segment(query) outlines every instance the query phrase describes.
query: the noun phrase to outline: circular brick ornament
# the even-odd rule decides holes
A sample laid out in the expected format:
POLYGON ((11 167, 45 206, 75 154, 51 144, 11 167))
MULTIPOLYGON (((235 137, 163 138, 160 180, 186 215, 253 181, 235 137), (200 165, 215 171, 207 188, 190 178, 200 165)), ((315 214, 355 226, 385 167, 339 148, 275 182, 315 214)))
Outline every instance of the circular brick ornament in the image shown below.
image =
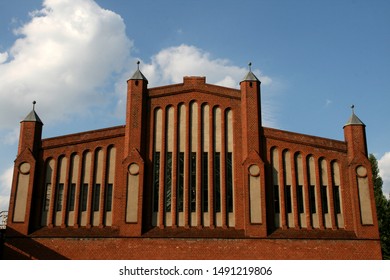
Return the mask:
POLYGON ((137 163, 133 163, 131 164, 130 164, 128 169, 130 174, 133 175, 138 175, 139 173, 139 165, 137 163))
POLYGON ((30 172, 30 168, 31 168, 30 164, 26 162, 23 162, 21 165, 20 163, 19 170, 22 174, 28 174, 30 172))
POLYGON ((248 169, 249 170, 249 174, 252 176, 256 177, 260 175, 260 169, 257 165, 253 164, 254 165, 250 165, 248 169))
POLYGON ((364 177, 363 178, 367 176, 367 169, 365 167, 361 166, 360 166, 358 167, 357 167, 356 171, 358 176, 360 177, 364 177))

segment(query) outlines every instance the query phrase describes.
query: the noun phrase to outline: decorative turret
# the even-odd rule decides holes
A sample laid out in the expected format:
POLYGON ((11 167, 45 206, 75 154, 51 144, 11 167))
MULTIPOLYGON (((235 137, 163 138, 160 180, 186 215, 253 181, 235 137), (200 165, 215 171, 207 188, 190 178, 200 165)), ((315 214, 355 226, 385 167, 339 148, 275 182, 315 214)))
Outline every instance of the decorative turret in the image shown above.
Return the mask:
POLYGON ((368 160, 368 156, 366 138, 365 125, 355 114, 354 109, 354 105, 351 105, 352 115, 344 126, 344 134, 347 145, 347 149, 348 165, 350 176, 348 181, 354 186, 358 188, 352 188, 355 209, 358 209, 360 213, 354 217, 356 226, 355 231, 359 238, 379 238, 378 233, 378 225, 376 215, 373 181, 370 161, 368 160))
POLYGON ((246 177, 244 181, 245 197, 247 208, 245 211, 246 215, 246 233, 248 236, 265 237, 267 233, 267 226, 265 204, 266 206, 265 193, 265 167, 262 148, 262 133, 261 110, 260 87, 261 83, 251 70, 251 63, 249 63, 249 71, 240 83, 241 95, 242 148, 243 154, 243 167, 245 171, 246 177))
POLYGON ((133 149, 137 149, 142 155, 144 151, 144 143, 143 138, 145 130, 143 126, 145 125, 146 111, 146 105, 147 87, 148 81, 142 73, 139 68, 140 63, 138 60, 137 65, 137 69, 130 79, 127 82, 128 86, 127 95, 126 120, 125 155, 124 153, 125 157, 129 155, 133 149))
POLYGON ((355 115, 354 109, 354 105, 351 106, 352 111, 352 115, 344 126, 344 132, 345 140, 347 143, 348 150, 348 154, 349 162, 362 156, 367 159, 368 154, 366 140, 365 124, 355 115))
POLYGON ((145 168, 146 132, 147 104, 148 92, 147 86, 148 82, 146 78, 139 69, 139 60, 137 63, 137 70, 127 82, 128 88, 127 92, 126 123, 125 135, 124 158, 122 162, 124 173, 124 177, 123 186, 126 186, 127 199, 122 209, 126 209, 123 217, 119 218, 125 220, 127 224, 121 230, 123 234, 129 234, 132 236, 140 236, 142 231, 142 219, 143 207, 142 198, 144 191, 144 172, 145 168))
POLYGON ((26 116, 24 120, 21 121, 20 133, 20 137, 18 149, 18 156, 22 152, 27 148, 30 149, 34 156, 36 156, 41 144, 42 128, 43 124, 41 120, 35 111, 35 107, 36 101, 33 101, 33 108, 31 112, 26 116))
POLYGON ((8 221, 7 230, 7 235, 20 234, 24 235, 29 233, 31 218, 32 200, 34 189, 34 183, 37 172, 36 166, 39 159, 40 150, 42 141, 41 142, 42 128, 43 124, 39 117, 35 111, 35 106, 36 102, 34 101, 32 110, 21 123, 20 128, 20 135, 17 158, 14 163, 14 167, 13 180, 11 190, 8 221))
POLYGON ((241 109, 242 121, 243 143, 244 148, 243 152, 244 160, 252 150, 257 151, 255 152, 260 153, 260 134, 262 130, 261 111, 260 88, 261 83, 251 70, 251 63, 249 63, 249 71, 240 83, 241 95, 241 109))

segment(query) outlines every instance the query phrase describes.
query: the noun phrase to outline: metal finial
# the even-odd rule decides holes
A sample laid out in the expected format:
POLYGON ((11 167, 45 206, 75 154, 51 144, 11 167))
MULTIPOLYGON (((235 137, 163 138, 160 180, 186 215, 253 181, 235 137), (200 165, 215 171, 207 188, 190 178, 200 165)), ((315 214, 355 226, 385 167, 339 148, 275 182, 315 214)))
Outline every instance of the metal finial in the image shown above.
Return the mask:
POLYGON ((139 71, 139 69, 140 61, 137 61, 137 67, 139 71))
POLYGON ((352 112, 353 114, 354 112, 354 108, 356 107, 352 104, 351 106, 352 112))
POLYGON ((251 71, 251 69, 252 63, 250 61, 248 64, 249 67, 249 71, 251 71))
POLYGON ((33 106, 33 110, 35 110, 35 107, 36 101, 34 101, 32 102, 33 106))

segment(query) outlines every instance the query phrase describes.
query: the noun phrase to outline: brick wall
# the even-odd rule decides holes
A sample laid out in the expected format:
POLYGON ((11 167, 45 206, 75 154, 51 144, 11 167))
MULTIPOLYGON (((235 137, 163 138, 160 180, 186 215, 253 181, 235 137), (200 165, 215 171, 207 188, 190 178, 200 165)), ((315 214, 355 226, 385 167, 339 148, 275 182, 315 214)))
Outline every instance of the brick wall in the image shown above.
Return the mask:
POLYGON ((297 260, 314 259, 343 259, 358 260, 381 259, 380 246, 379 241, 375 240, 319 240, 309 239, 305 240, 293 239, 203 239, 141 238, 13 238, 6 241, 5 248, 5 256, 9 259, 94 259, 98 260, 107 259, 138 259, 142 260, 163 259, 176 259, 180 260, 193 259, 276 259, 293 259, 297 260))

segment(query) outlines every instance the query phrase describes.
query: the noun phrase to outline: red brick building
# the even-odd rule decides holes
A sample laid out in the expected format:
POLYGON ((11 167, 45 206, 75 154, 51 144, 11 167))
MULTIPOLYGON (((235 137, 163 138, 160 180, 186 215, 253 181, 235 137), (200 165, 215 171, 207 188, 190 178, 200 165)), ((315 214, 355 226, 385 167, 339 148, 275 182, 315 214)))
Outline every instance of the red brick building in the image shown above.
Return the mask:
POLYGON ((381 259, 381 254, 370 164, 367 157, 365 126, 354 113, 344 127, 345 142, 263 127, 261 117, 260 82, 250 70, 242 81, 239 90, 208 84, 205 77, 184 77, 183 83, 152 88, 148 88, 148 81, 138 69, 128 81, 126 125, 45 139, 41 138, 43 124, 34 109, 21 123, 19 146, 15 164, 3 258, 74 259, 381 259))

